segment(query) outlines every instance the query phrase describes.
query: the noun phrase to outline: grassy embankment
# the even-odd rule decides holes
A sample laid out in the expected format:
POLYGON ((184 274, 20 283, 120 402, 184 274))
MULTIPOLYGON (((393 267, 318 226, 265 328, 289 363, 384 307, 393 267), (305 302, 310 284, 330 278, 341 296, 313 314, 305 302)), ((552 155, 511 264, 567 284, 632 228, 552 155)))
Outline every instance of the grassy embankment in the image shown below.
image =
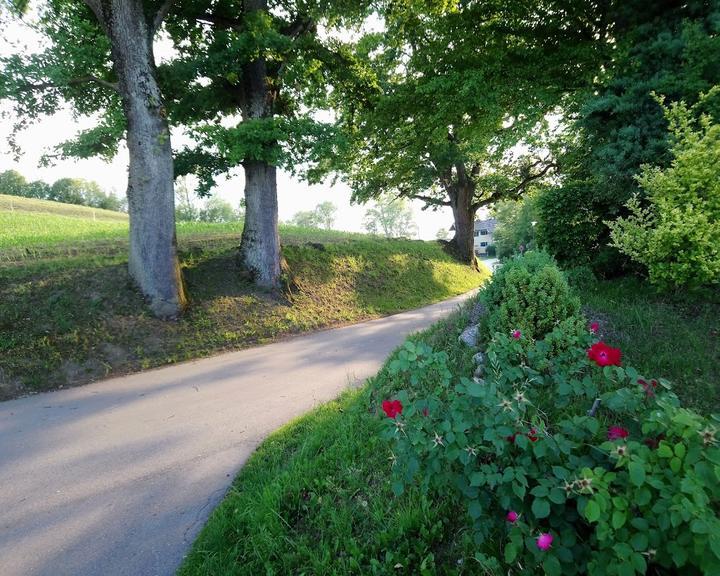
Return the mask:
POLYGON ((487 277, 453 261, 436 242, 386 240, 358 234, 282 227, 281 236, 293 279, 291 291, 279 296, 257 290, 242 279, 234 257, 241 225, 193 225, 179 229, 181 260, 191 300, 187 313, 178 322, 163 322, 153 318, 131 284, 126 271, 125 240, 113 235, 126 234, 127 222, 94 219, 82 207, 76 216, 22 212, 15 204, 13 212, 0 210, 0 398, 88 382, 114 374, 124 373, 267 342, 285 335, 364 320, 438 301, 476 287, 487 277), (25 246, 16 239, 28 236, 26 225, 31 225, 36 249, 22 256, 25 246))

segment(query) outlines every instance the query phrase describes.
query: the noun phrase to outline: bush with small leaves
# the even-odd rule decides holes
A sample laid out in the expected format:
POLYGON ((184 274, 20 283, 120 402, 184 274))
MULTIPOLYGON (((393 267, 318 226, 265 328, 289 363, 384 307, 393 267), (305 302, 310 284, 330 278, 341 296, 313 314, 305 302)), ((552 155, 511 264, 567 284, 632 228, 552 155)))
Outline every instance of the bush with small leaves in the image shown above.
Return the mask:
POLYGON ((497 332, 508 333, 514 330, 520 330, 522 334, 529 338, 541 338, 552 330, 559 322, 571 317, 577 317, 580 307, 579 299, 573 295, 565 277, 558 267, 548 257, 545 261, 531 253, 527 255, 516 258, 509 269, 503 270, 499 280, 502 290, 488 292, 488 303, 491 307, 485 325, 485 333, 491 335, 497 332))

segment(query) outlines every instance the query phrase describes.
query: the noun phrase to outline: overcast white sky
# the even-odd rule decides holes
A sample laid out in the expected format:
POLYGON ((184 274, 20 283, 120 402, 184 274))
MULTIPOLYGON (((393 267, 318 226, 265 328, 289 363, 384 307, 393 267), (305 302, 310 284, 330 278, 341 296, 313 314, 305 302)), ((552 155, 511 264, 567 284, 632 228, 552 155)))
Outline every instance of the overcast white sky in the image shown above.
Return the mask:
MULTIPOLYGON (((39 167, 39 160, 43 153, 78 131, 93 125, 92 120, 87 117, 76 121, 68 109, 49 117, 43 118, 19 136, 18 140, 24 152, 23 157, 17 161, 13 158, 4 135, 10 134, 13 120, 0 117, 0 172, 9 169, 16 169, 29 180, 41 179, 49 183, 64 177, 78 177, 97 181, 105 190, 114 190, 120 197, 125 195, 127 176, 127 151, 122 149, 110 164, 98 159, 59 161, 52 167, 39 167)), ((350 204, 350 189, 341 183, 310 186, 281 171, 278 176, 279 215, 281 220, 289 220, 297 211, 313 209, 319 203, 326 200, 333 202, 338 208, 335 227, 342 230, 362 231, 362 223, 365 207, 350 204)), ((439 228, 449 229, 452 223, 452 214, 449 208, 443 208, 437 211, 422 209, 422 202, 413 201, 411 205, 419 228, 419 236, 424 239, 434 239, 439 228)), ((14 23, 8 29, 4 30, 0 42, 0 54, 6 54, 18 50, 37 51, 40 41, 29 29, 14 23)), ((230 179, 220 181, 214 193, 237 206, 242 197, 244 182, 241 169, 238 175, 230 179)), ((180 135, 172 134, 175 145, 182 139, 180 135)))

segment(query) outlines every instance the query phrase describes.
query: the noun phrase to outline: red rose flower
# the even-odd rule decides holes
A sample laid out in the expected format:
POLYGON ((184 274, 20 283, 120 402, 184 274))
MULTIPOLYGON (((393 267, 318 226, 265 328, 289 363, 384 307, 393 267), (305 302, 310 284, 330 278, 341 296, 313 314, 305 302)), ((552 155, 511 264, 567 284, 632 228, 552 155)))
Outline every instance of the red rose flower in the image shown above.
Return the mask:
POLYGON ((587 351, 588 358, 593 361, 599 366, 609 366, 611 365, 620 366, 622 353, 619 348, 613 348, 601 341, 594 344, 587 351))
POLYGON ((623 439, 629 436, 628 430, 622 427, 616 426, 612 426, 608 428, 608 440, 614 440, 623 439))
POLYGON ((403 409, 402 403, 398 400, 386 400, 382 402, 382 408, 386 415, 390 418, 395 419, 397 415, 402 413, 403 409))
POLYGON ((517 436, 517 433, 515 433, 511 435, 506 437, 506 440, 511 443, 514 443, 517 436))
POLYGON ((599 323, 597 322, 592 322, 590 325, 590 331, 593 333, 597 333, 599 329, 599 323))
POLYGON ((521 331, 516 329, 517 330, 515 330, 511 332, 511 336, 515 339, 520 339, 521 337, 521 331))
POLYGON ((647 397, 651 397, 655 395, 655 390, 657 387, 658 382, 654 379, 650 381, 650 383, 642 379, 638 379, 638 384, 640 384, 643 388, 647 397))
POLYGON ((527 435, 528 439, 532 442, 536 442, 538 440, 537 431, 535 428, 531 428, 527 435))

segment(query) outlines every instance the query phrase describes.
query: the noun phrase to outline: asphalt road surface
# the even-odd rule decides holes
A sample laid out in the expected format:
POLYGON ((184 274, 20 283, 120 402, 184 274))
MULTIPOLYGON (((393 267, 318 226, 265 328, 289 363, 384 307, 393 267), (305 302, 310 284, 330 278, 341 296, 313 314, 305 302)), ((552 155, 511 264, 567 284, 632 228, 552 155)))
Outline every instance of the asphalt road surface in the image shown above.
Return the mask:
POLYGON ((168 576, 174 574, 200 529, 252 451, 273 430, 375 373, 388 355, 410 333, 424 329, 454 309, 467 295, 423 308, 351 326, 313 333, 265 346, 107 380, 80 387, 0 403, 0 576, 168 576))

